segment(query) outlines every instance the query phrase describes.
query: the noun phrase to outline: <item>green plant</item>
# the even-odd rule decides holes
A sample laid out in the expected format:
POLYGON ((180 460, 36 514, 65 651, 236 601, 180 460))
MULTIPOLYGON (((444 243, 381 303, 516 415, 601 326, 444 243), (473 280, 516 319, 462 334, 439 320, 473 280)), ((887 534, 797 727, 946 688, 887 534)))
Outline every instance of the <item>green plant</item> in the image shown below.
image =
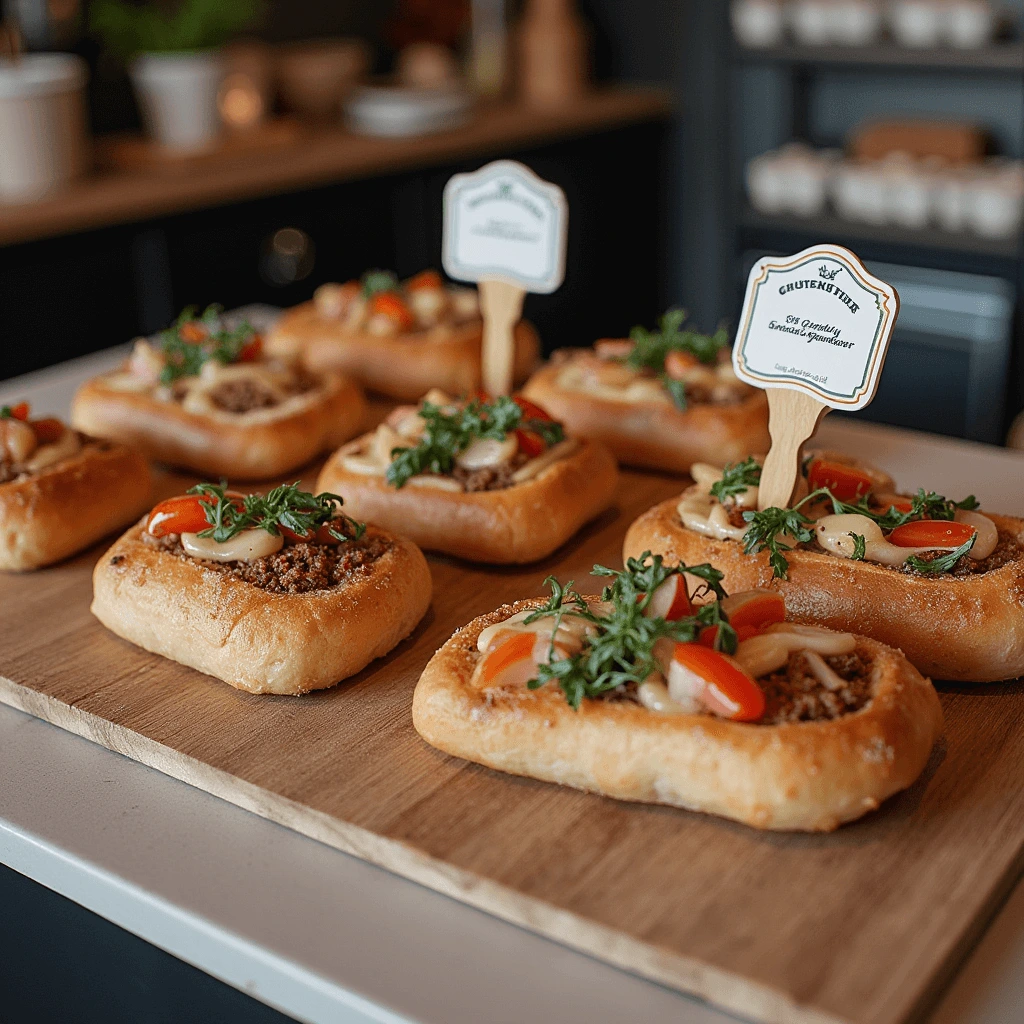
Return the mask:
POLYGON ((151 2, 139 3, 128 0, 97 0, 91 8, 90 28, 112 51, 125 58, 140 53, 187 51, 218 47, 233 35, 251 25, 263 11, 263 0, 176 0, 171 4, 151 2))

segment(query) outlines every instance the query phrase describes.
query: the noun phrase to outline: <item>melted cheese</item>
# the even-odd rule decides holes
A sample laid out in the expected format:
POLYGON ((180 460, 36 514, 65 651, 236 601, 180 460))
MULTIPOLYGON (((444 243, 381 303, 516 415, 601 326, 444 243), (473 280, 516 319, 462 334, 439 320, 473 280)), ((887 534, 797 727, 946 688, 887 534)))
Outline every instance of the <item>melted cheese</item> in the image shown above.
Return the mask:
POLYGON ((273 535, 262 529, 244 530, 226 542, 218 542, 210 538, 201 537, 195 533, 182 533, 180 539, 185 552, 193 558, 222 562, 232 562, 239 561, 250 562, 275 553, 283 547, 283 536, 273 535))
POLYGON ((836 632, 820 627, 785 622, 771 625, 760 634, 739 642, 734 658, 755 679, 779 670, 786 665, 790 653, 796 651, 810 651, 827 656, 852 653, 856 646, 856 639, 852 634, 836 632))
POLYGON ((39 446, 31 457, 25 463, 25 470, 29 472, 37 472, 58 462, 78 454, 82 447, 78 434, 74 430, 66 429, 56 442, 39 446))

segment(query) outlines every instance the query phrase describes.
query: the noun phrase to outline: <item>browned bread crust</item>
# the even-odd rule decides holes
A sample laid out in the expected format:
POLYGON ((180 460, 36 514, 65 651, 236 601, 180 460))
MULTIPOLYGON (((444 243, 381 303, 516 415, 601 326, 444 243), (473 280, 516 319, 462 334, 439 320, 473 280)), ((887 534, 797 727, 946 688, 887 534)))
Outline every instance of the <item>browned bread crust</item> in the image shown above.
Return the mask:
POLYGON ((617 465, 604 445, 584 441, 576 451, 540 472, 535 478, 505 489, 466 493, 444 491, 410 485, 395 490, 383 477, 356 474, 344 469, 343 457, 363 444, 362 438, 340 449, 326 463, 317 481, 317 490, 343 494, 346 512, 358 519, 379 523, 388 529, 401 530, 423 548, 490 564, 513 564, 533 562, 552 553, 589 521, 611 506, 618 480, 617 465))
MULTIPOLYGON (((934 678, 970 682, 998 681, 1024 675, 1024 560, 1016 560, 986 573, 960 577, 926 577, 909 575, 867 561, 854 561, 806 549, 788 553, 789 580, 773 579, 767 553, 744 555, 741 543, 706 538, 682 526, 677 513, 678 499, 670 499, 648 510, 631 525, 625 537, 623 557, 637 557, 647 549, 673 563, 711 563, 726 574, 722 583, 730 593, 765 586, 779 591, 784 597, 789 618, 865 635, 903 651, 918 669, 934 678)), ((987 513, 1001 531, 1009 532, 1024 544, 1024 520, 987 513)))
POLYGON ((150 458, 206 476, 239 479, 266 479, 286 473, 350 438, 361 427, 366 407, 361 390, 352 380, 338 373, 325 373, 322 390, 292 415, 259 417, 242 419, 226 414, 215 417, 188 412, 179 403, 160 401, 148 394, 114 390, 104 385, 102 376, 84 383, 78 391, 72 405, 72 424, 88 433, 121 441, 143 451, 150 458))
MULTIPOLYGON (((455 328, 443 339, 431 337, 429 332, 413 332, 387 337, 343 330, 339 322, 320 317, 311 301, 284 312, 265 339, 270 354, 291 358, 299 357, 309 370, 337 369, 349 373, 373 391, 403 401, 416 401, 433 386, 455 395, 468 394, 481 386, 482 322, 477 320, 455 328)), ((514 381, 521 382, 530 374, 539 356, 539 339, 532 324, 522 320, 515 328, 514 381)))
POLYGON ((625 403, 560 388, 556 383, 561 366, 548 364, 536 372, 523 388, 523 394, 544 407, 554 418, 564 423, 570 435, 596 439, 606 444, 622 464, 686 473, 694 462, 711 462, 717 465, 741 460, 752 454, 765 454, 769 447, 767 397, 758 389, 736 405, 693 404, 683 412, 669 404, 650 402, 625 403))
POLYGON ((136 645, 254 693, 298 694, 333 686, 391 650, 415 628, 430 604, 432 585, 430 571, 420 550, 407 539, 368 526, 368 534, 387 538, 392 546, 372 564, 368 575, 330 589, 299 594, 272 593, 144 543, 141 539, 144 522, 131 527, 98 562, 93 575, 94 595, 91 611, 109 630, 136 645))
POLYGON ((95 445, 87 442, 80 452, 24 479, 0 484, 0 569, 18 571, 31 570, 66 558, 137 518, 150 504, 151 479, 148 465, 139 453, 122 445, 95 445))
POLYGON ((469 683, 477 660, 476 641, 483 628, 541 601, 519 601, 477 618, 453 635, 431 659, 417 683, 412 707, 414 727, 428 743, 448 753, 500 770, 627 800, 666 804, 719 815, 762 829, 828 831, 875 808, 889 796, 911 785, 924 768, 942 728, 942 712, 933 686, 898 653, 870 640, 858 638, 858 648, 871 656, 873 698, 863 709, 835 720, 778 725, 740 724, 711 716, 658 714, 634 703, 588 700, 575 712, 552 684, 537 690, 482 691, 469 683))

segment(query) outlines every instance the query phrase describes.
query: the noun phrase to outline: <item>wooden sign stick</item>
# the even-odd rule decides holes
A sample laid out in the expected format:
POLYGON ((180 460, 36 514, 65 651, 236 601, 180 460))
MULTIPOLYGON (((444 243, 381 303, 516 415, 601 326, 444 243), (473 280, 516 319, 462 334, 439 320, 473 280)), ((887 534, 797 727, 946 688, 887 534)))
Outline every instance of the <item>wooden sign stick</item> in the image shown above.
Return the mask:
POLYGON ((814 434, 818 424, 831 408, 806 393, 780 388, 767 388, 766 392, 769 406, 769 433, 773 442, 764 462, 758 492, 758 504, 760 510, 770 507, 789 508, 799 478, 803 444, 814 434))
POLYGON ((484 390, 493 397, 510 394, 513 387, 515 346, 514 339, 514 328, 521 318, 524 299, 526 292, 523 288, 500 279, 486 278, 478 282, 481 311, 483 319, 482 364, 482 381, 484 390))

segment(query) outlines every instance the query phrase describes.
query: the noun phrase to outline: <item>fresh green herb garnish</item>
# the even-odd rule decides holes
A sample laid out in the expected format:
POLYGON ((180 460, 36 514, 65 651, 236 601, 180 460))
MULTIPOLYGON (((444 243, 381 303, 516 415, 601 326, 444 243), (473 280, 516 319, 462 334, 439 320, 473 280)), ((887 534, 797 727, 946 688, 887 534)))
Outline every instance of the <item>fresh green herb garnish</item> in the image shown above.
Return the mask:
POLYGON ((224 482, 219 485, 200 483, 186 493, 199 495, 210 527, 198 535, 223 543, 247 529, 259 528, 275 536, 284 528, 301 537, 311 537, 324 525, 337 541, 357 540, 362 536, 366 527, 341 512, 343 498, 327 491, 317 495, 300 490, 298 483, 276 487, 265 496, 251 495, 239 498, 227 494, 224 482))
POLYGON ((461 408, 448 409, 426 401, 418 412, 427 427, 417 446, 395 448, 392 452, 392 460, 387 470, 387 480, 393 487, 400 488, 412 477, 421 473, 446 474, 453 469, 456 457, 478 439, 504 440, 508 433, 522 427, 538 433, 549 447, 565 439, 562 425, 553 421, 526 417, 521 408, 510 397, 502 396, 490 403, 474 399, 461 408))
POLYGON ((969 553, 976 541, 978 536, 976 531, 964 544, 954 550, 930 560, 925 559, 917 555, 913 555, 906 559, 905 565, 910 568, 920 573, 931 574, 938 574, 950 572, 961 558, 969 553))
POLYGON ((854 550, 852 556, 852 560, 864 560, 866 551, 866 537, 851 531, 849 535, 854 541, 854 550))
POLYGON ((821 497, 827 497, 836 502, 827 488, 819 488, 809 494, 790 509, 772 507, 759 511, 744 511, 743 518, 749 525, 743 537, 744 553, 755 554, 765 550, 769 551, 769 560, 775 577, 788 580, 788 562, 782 552, 792 550, 796 543, 806 543, 812 539, 813 533, 808 527, 813 521, 798 510, 806 504, 821 497), (785 534, 794 540, 795 544, 786 544, 779 540, 785 534))
POLYGON ((2 405, 4 406, 0 406, 0 419, 4 419, 13 418, 13 412, 11 406, 7 405, 2 405))
POLYGON ((563 588, 552 576, 544 582, 552 589, 548 602, 525 619, 527 624, 548 617, 555 619, 552 636, 564 615, 581 616, 597 628, 583 651, 568 658, 556 659, 553 641, 547 663, 539 665, 537 677, 528 684, 532 690, 554 681, 562 690, 570 706, 578 710, 584 697, 594 697, 629 683, 641 684, 651 673, 662 670, 654 655, 655 644, 663 638, 676 642, 693 642, 707 625, 719 626, 715 645, 730 654, 736 650, 736 635, 718 601, 726 596, 721 586, 722 573, 708 565, 667 567, 660 556, 652 556, 648 550, 638 559, 629 559, 623 572, 595 564, 592 575, 612 579, 602 592, 602 600, 612 605, 609 611, 595 612, 570 584, 563 588), (704 592, 713 592, 719 600, 700 606, 697 614, 673 621, 644 615, 655 589, 675 574, 690 574, 705 581, 704 592))
POLYGON ((685 381, 677 380, 663 373, 659 378, 662 385, 666 390, 671 398, 676 408, 680 411, 685 411, 688 405, 685 381))
POLYGON ((253 327, 244 321, 231 330, 223 329, 221 321, 222 307, 213 303, 197 316, 196 307, 191 306, 184 309, 173 325, 157 336, 156 344, 165 357, 165 363, 160 376, 161 383, 167 385, 183 377, 197 376, 208 361, 215 360, 226 365, 238 360, 246 346, 255 340, 256 333, 253 327))
POLYGON ((682 329, 687 317, 686 311, 679 308, 669 309, 660 319, 657 331, 651 331, 639 326, 633 328, 629 336, 635 345, 625 361, 631 369, 649 369, 660 372, 664 370, 665 358, 674 350, 689 352, 703 363, 710 364, 716 362, 719 351, 728 346, 730 337, 723 326, 713 335, 706 335, 696 331, 682 329))
POLYGON ((709 493, 723 503, 728 498, 744 492, 748 487, 757 486, 760 480, 762 468, 752 456, 742 462, 727 464, 723 470, 721 479, 712 485, 709 493))
POLYGON ((397 277, 392 271, 376 269, 365 272, 361 280, 362 296, 368 299, 376 293, 394 291, 398 289, 399 282, 397 277))

